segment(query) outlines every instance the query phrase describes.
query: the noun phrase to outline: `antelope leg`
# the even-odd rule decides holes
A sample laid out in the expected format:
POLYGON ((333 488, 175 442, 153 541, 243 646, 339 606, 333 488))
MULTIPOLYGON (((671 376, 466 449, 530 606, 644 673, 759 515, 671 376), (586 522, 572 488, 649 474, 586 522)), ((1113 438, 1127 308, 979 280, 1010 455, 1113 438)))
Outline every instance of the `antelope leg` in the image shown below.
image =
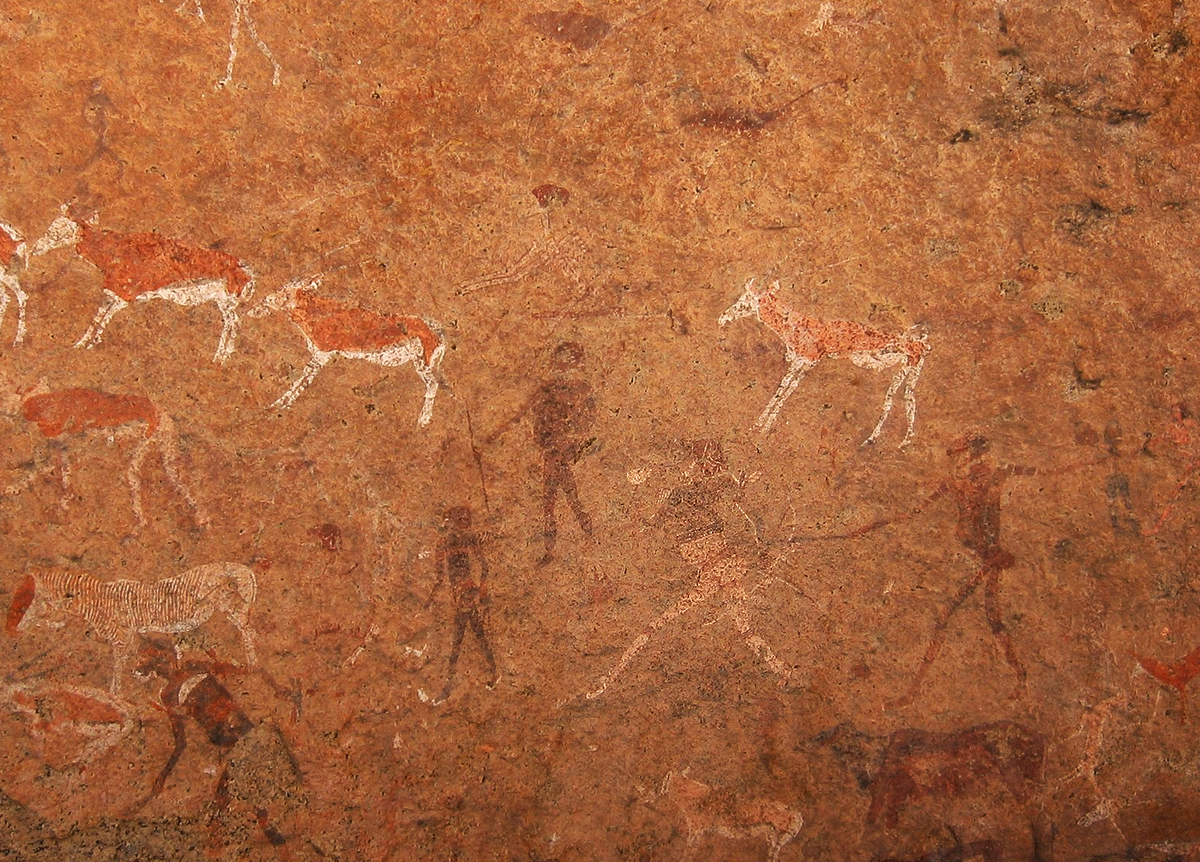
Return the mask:
POLYGON ((90 348, 99 343, 106 327, 116 313, 129 304, 111 291, 106 289, 104 302, 98 310, 89 328, 74 346, 79 347, 90 348))
POLYGON ((881 431, 886 420, 890 414, 893 404, 894 395, 907 378, 909 371, 907 366, 902 366, 895 375, 885 395, 883 412, 870 436, 864 441, 863 445, 873 444, 881 431))
POLYGON ((272 408, 286 409, 290 407, 301 393, 305 390, 319 372, 329 361, 331 356, 327 354, 314 354, 306 366, 302 374, 284 394, 277 401, 272 404, 272 408))
POLYGON ((784 404, 794 391, 807 372, 816 363, 801 361, 793 363, 785 374, 770 401, 756 422, 754 426, 765 433, 771 428, 784 404))

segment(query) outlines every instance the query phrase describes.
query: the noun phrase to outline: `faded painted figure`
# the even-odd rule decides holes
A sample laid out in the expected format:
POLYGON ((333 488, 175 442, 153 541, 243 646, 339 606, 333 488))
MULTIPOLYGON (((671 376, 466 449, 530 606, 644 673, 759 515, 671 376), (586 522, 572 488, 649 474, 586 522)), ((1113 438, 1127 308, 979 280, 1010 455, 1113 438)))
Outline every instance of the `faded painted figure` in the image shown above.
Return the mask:
POLYGON ((777 800, 757 797, 744 798, 736 795, 729 788, 716 788, 683 774, 668 772, 662 783, 659 794, 674 803, 684 817, 689 858, 697 844, 707 835, 717 836, 732 840, 762 840, 768 845, 768 862, 778 862, 782 848, 798 835, 805 821, 799 811, 777 800))
POLYGON ((916 407, 915 391, 929 347, 927 331, 921 326, 914 326, 903 334, 891 334, 851 321, 821 319, 804 315, 789 307, 778 299, 779 281, 775 281, 768 287, 757 287, 753 278, 747 281, 742 296, 718 319, 721 326, 744 317, 755 316, 782 340, 785 346, 788 369, 768 404, 754 425, 765 434, 774 423, 781 409, 808 371, 824 359, 848 359, 859 367, 880 371, 899 366, 885 395, 882 415, 863 445, 875 443, 891 411, 894 397, 902 388, 908 424, 906 434, 899 445, 903 447, 912 441, 915 429, 916 407))
POLYGON ((962 581, 957 591, 938 616, 922 662, 906 694, 890 705, 894 707, 906 706, 913 701, 945 641, 948 625, 967 599, 982 585, 984 589, 984 609, 989 626, 1017 680, 1012 697, 1024 695, 1026 671, 1015 650, 1000 607, 1000 576, 1016 564, 1016 558, 1001 542, 1000 519, 1003 488, 1010 477, 1039 475, 1039 468, 1011 465, 998 465, 983 457, 990 445, 987 439, 977 434, 969 434, 947 450, 949 454, 958 457, 965 468, 962 475, 942 483, 929 500, 948 495, 955 501, 957 510, 956 538, 980 562, 979 569, 962 581))
POLYGON ((482 651, 490 674, 488 688, 493 688, 500 679, 493 653, 483 624, 491 603, 487 585, 488 571, 487 561, 480 551, 482 541, 480 535, 472 529, 473 515, 468 506, 456 506, 447 510, 443 517, 450 529, 439 544, 436 552, 438 571, 437 579, 425 606, 431 605, 443 581, 448 579, 450 594, 455 608, 454 631, 446 683, 439 697, 428 701, 436 705, 444 702, 451 694, 463 641, 468 627, 473 632, 482 651), (477 562, 478 578, 472 578, 471 557, 477 562))
POLYGON ((601 678, 597 687, 585 695, 590 700, 602 695, 657 632, 689 612, 711 602, 725 615, 729 616, 737 632, 748 647, 779 679, 779 687, 786 686, 792 673, 753 629, 749 619, 749 596, 743 584, 749 565, 727 541, 719 508, 721 501, 738 487, 728 472, 724 454, 718 442, 709 440, 688 444, 693 459, 683 473, 688 483, 670 490, 665 505, 651 523, 670 527, 676 538, 676 549, 685 561, 697 569, 699 578, 695 587, 663 613, 632 641, 611 669, 601 678))
POLYGON ((126 234, 105 230, 69 215, 65 206, 62 215, 53 222, 45 235, 34 244, 29 256, 37 256, 67 245, 75 245, 76 252, 99 269, 104 277, 104 301, 87 330, 74 346, 88 348, 99 344, 107 326, 115 314, 132 303, 160 299, 186 307, 214 303, 222 315, 223 326, 214 361, 223 362, 233 353, 238 327, 238 305, 252 294, 255 277, 248 267, 230 254, 215 250, 194 248, 155 233, 126 234))
POLYGON ((9 301, 9 292, 17 302, 17 321, 13 345, 17 346, 23 342, 26 331, 26 311, 27 295, 21 286, 18 276, 24 267, 27 246, 21 234, 10 225, 0 221, 0 323, 2 323, 9 301))
POLYGON ((949 732, 937 732, 909 729, 897 730, 888 739, 881 766, 871 782, 871 802, 867 822, 875 823, 882 819, 888 828, 896 828, 901 810, 927 796, 961 797, 992 779, 998 779, 1018 802, 1027 802, 1042 784, 1046 745, 1042 735, 1012 721, 1002 721, 949 732))
POLYGON ((271 311, 284 311, 300 331, 312 355, 302 374, 272 406, 287 409, 312 382, 320 370, 336 357, 358 359, 385 367, 398 367, 411 364, 426 388, 424 401, 417 423, 420 428, 429 424, 441 377, 440 366, 446 347, 443 331, 438 323, 428 318, 370 311, 348 302, 317 296, 322 277, 294 280, 266 298, 248 314, 252 317, 260 317, 271 311))
POLYGON ((225 616, 239 632, 248 664, 255 664, 254 632, 248 618, 257 594, 257 583, 253 570, 233 562, 198 566, 175 576, 153 582, 122 580, 104 582, 85 572, 53 569, 28 574, 16 590, 7 617, 6 629, 11 637, 30 627, 62 628, 70 617, 82 618, 100 639, 112 645, 114 660, 111 691, 120 692, 124 667, 134 647, 137 635, 148 633, 180 634, 197 628, 218 612, 225 616))
POLYGON ((279 816, 301 803, 302 781, 301 773, 280 731, 274 726, 252 722, 235 700, 221 678, 240 669, 208 661, 180 662, 169 643, 152 638, 140 649, 134 668, 136 675, 160 679, 164 684, 157 697, 170 720, 173 737, 173 749, 146 796, 128 813, 133 816, 161 793, 187 746, 187 728, 193 721, 219 753, 221 767, 215 785, 210 825, 214 844, 220 845, 220 836, 235 813, 235 802, 247 808, 269 844, 278 849, 286 848, 290 837, 278 828, 279 816))
MULTIPOLYGON (((142 396, 110 394, 79 388, 30 394, 20 402, 20 411, 24 418, 37 426, 43 436, 57 445, 59 469, 64 495, 61 507, 65 509, 70 497, 70 473, 65 446, 58 441, 65 435, 80 435, 97 432, 110 437, 131 436, 137 439, 126 475, 131 494, 133 511, 140 528, 147 524, 141 497, 141 467, 150 446, 157 447, 167 476, 172 486, 190 506, 198 525, 207 525, 207 520, 183 477, 180 467, 179 441, 172 418, 160 412, 150 400, 142 396)), ((52 468, 32 469, 24 479, 4 490, 4 496, 15 496, 30 487, 37 477, 52 468)))
POLYGON ((521 409, 494 432, 486 441, 492 442, 527 415, 531 415, 535 442, 543 455, 543 531, 545 552, 541 562, 548 563, 553 557, 558 531, 555 507, 560 494, 565 497, 582 532, 590 538, 593 532, 592 520, 580 501, 573 466, 596 440, 589 435, 595 420, 596 405, 591 384, 572 374, 583 365, 584 350, 577 342, 563 342, 555 348, 552 359, 553 376, 545 379, 521 409))

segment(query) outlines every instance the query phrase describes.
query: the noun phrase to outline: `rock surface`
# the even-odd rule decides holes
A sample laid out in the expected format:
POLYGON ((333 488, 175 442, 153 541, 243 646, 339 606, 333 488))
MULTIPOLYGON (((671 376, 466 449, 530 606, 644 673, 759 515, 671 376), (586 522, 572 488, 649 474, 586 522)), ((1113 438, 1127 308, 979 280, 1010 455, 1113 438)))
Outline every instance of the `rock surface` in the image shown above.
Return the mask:
POLYGON ((9 631, 0 647, 0 857, 17 859, 674 860, 1200 860, 1200 782, 1188 685, 1200 671, 1197 564, 1200 440, 1195 280, 1200 264, 1200 12, 1183 1, 1164 2, 520 4, 214 0, 156 3, 15 0, 0 10, 0 211, 2 435, 0 580, 9 631))

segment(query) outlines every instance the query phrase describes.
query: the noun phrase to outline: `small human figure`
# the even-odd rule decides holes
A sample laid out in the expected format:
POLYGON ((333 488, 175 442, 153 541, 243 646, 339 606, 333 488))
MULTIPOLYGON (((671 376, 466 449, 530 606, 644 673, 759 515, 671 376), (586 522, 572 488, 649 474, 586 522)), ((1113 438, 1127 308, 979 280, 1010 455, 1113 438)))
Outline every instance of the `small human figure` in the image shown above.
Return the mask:
POLYGON ((1150 537, 1156 535, 1160 532, 1171 514, 1174 507, 1200 467, 1200 424, 1182 401, 1172 406, 1172 424, 1165 435, 1177 448, 1187 461, 1183 474, 1177 483, 1173 494, 1153 527, 1145 530, 1143 536, 1150 537))
MULTIPOLYGON (((1108 503, 1111 526, 1115 534, 1139 534, 1141 530, 1138 519, 1134 516, 1129 478, 1124 472, 1114 471, 1106 480, 1105 491, 1108 503)), ((1104 433, 1104 440, 1109 453, 1114 458, 1120 457, 1120 448, 1122 440, 1122 431, 1119 422, 1114 419, 1107 424, 1104 433)))
POLYGON ((443 517, 450 530, 439 543, 436 554, 438 570, 437 579, 425 606, 431 605, 443 581, 448 580, 455 611, 455 625, 446 683, 439 697, 429 702, 436 705, 445 701, 451 694, 462 644, 468 625, 474 633, 486 660, 491 676, 487 688, 492 689, 499 682, 499 672, 482 622, 491 604, 487 589, 488 568, 486 559, 479 550, 483 540, 472 528, 472 510, 466 505, 447 509, 443 517), (478 564, 478 580, 472 578, 471 564, 472 555, 478 564))
POLYGON ((719 506, 728 494, 738 487, 728 471, 722 447, 716 440, 701 440, 685 444, 693 459, 684 472, 685 483, 667 493, 665 505, 650 522, 655 525, 669 525, 676 538, 675 547, 684 560, 696 568, 699 576, 695 587, 672 605, 633 640, 611 669, 601 678, 597 687, 586 694, 587 699, 599 698, 657 632, 689 611, 711 601, 732 620, 737 631, 752 652, 777 675, 781 688, 790 681, 791 672, 752 627, 748 617, 749 596, 743 583, 749 564, 727 542, 719 506))
POLYGON ((939 615, 922 662, 906 694, 893 703, 893 708, 911 704, 944 643, 947 627, 964 602, 983 584, 985 590, 984 609, 993 636, 1002 647, 1007 662, 1018 679, 1012 697, 1020 696, 1024 690, 1027 673, 1016 652, 1004 621, 1000 606, 1000 575, 1015 565, 1016 558, 1002 543, 1000 533, 1000 516, 1003 487, 1010 477, 1040 475, 1039 468, 1014 465, 1001 465, 983 457, 990 447, 988 439, 979 434, 969 434, 947 449, 947 454, 956 457, 965 468, 962 475, 942 483, 928 500, 950 495, 957 505, 956 539, 980 561, 979 568, 961 583, 956 593, 939 615))
MULTIPOLYGON (((187 728, 189 721, 195 721, 219 750, 222 764, 214 792, 214 826, 227 816, 234 798, 253 807, 255 819, 269 843, 277 848, 283 849, 290 839, 274 825, 267 809, 268 803, 295 798, 301 779, 298 768, 278 729, 264 724, 255 724, 240 708, 218 676, 244 670, 218 662, 194 661, 180 664, 172 644, 157 638, 147 640, 139 654, 136 672, 141 676, 154 676, 166 683, 159 694, 160 703, 170 719, 175 747, 147 794, 129 813, 135 813, 160 794, 187 746, 187 728)), ((286 696, 264 672, 260 671, 280 696, 286 696)))
POLYGON ((519 411, 495 431, 485 442, 492 442, 528 414, 532 414, 534 441, 543 454, 544 493, 543 500, 544 544, 545 552, 540 563, 545 564, 552 560, 557 537, 555 506, 559 493, 565 496, 583 533, 590 538, 593 532, 591 517, 584 509, 580 501, 572 466, 595 440, 588 435, 595 421, 596 405, 591 384, 572 373, 583 364, 584 350, 578 342, 566 341, 556 346, 552 358, 553 376, 544 380, 519 411))
POLYGON ((95 144, 92 152, 81 168, 89 168, 103 158, 109 158, 116 166, 118 184, 123 182, 126 161, 113 150, 109 142, 109 113, 115 111, 116 106, 104 90, 101 78, 94 78, 91 82, 89 95, 85 101, 82 112, 83 120, 95 135, 95 144))

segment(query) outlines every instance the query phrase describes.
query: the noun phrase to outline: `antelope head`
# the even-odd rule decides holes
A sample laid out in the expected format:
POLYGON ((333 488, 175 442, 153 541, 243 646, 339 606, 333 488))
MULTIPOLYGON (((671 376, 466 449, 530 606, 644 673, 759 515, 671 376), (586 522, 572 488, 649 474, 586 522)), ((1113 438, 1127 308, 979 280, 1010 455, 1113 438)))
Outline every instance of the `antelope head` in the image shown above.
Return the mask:
POLYGON ((78 243, 81 235, 81 229, 79 223, 68 214, 66 205, 64 205, 60 216, 53 221, 43 236, 27 250, 25 257, 26 261, 35 256, 39 256, 61 247, 78 243))
POLYGON ((248 311, 247 316, 254 318, 262 317, 274 311, 287 311, 295 308, 297 295, 302 291, 314 291, 318 289, 324 276, 318 275, 310 277, 294 279, 288 282, 278 290, 262 298, 258 305, 248 311))
POLYGON ((750 278, 746 283, 742 294, 717 321, 721 326, 744 317, 758 314, 760 298, 769 291, 755 287, 756 278, 750 278))

